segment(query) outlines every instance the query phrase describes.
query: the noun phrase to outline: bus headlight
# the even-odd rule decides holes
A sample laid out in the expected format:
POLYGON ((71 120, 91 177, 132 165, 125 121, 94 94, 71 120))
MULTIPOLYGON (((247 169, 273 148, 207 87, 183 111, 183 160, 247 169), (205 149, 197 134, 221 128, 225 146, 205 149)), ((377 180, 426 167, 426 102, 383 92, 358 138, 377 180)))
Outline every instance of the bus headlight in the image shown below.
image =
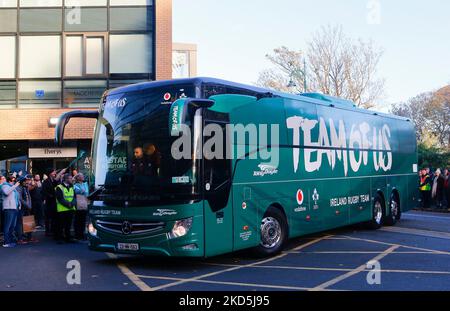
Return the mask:
POLYGON ((89 223, 88 227, 88 231, 90 235, 95 237, 96 235, 97 237, 97 231, 92 223, 89 223))
POLYGON ((171 231, 168 235, 169 239, 173 239, 178 238, 184 236, 188 233, 192 226, 193 219, 192 217, 190 218, 185 219, 177 221, 176 221, 171 231))

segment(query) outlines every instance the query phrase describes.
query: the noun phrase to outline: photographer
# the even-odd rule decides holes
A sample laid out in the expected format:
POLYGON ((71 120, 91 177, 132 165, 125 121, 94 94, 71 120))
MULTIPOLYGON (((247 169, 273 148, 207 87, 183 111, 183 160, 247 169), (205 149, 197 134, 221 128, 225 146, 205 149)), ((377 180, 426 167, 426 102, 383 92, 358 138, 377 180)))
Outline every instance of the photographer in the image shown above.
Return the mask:
POLYGON ((15 176, 11 176, 6 177, 8 178, 2 177, 1 180, 1 194, 3 198, 2 203, 2 207, 4 215, 4 224, 3 228, 4 236, 4 242, 3 247, 7 248, 11 248, 16 246, 13 235, 17 220, 18 212, 20 208, 20 204, 19 195, 16 189, 21 185, 16 180, 15 176))

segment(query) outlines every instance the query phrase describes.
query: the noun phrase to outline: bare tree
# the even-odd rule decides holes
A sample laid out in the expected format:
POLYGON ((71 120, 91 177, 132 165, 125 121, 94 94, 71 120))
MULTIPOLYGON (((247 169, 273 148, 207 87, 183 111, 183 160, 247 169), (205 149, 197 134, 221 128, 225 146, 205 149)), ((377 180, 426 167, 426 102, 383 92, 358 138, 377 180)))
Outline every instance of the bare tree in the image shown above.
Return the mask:
POLYGON ((275 65, 275 68, 261 73, 257 84, 262 86, 284 91, 300 92, 311 91, 344 98, 354 101, 359 106, 367 108, 373 107, 376 101, 384 95, 384 80, 377 77, 377 70, 382 53, 372 42, 365 42, 361 40, 353 41, 344 35, 342 28, 338 26, 334 27, 328 26, 315 33, 308 45, 307 53, 290 50, 286 47, 275 49, 273 54, 265 56, 275 65), (302 60, 306 58, 308 66, 305 70, 302 60), (306 90, 304 84, 308 85, 306 90), (291 88, 287 87, 290 83, 291 88))
POLYGON ((276 67, 276 68, 263 71, 260 74, 257 84, 261 86, 270 88, 281 91, 298 93, 306 91, 304 87, 305 81, 305 76, 302 59, 304 58, 303 52, 290 50, 284 46, 273 50, 274 54, 267 54, 266 58, 272 62, 276 67))
POLYGON ((361 107, 368 108, 375 106, 375 101, 383 96, 384 92, 384 80, 377 77, 377 69, 382 55, 382 51, 374 46, 373 41, 365 42, 361 40, 353 41, 344 34, 341 26, 327 26, 316 32, 308 46, 308 62, 310 67, 312 88, 317 91, 334 96, 341 97, 351 100, 361 107))
POLYGON ((421 94, 404 103, 394 105, 392 109, 392 113, 409 118, 415 123, 417 136, 418 141, 427 146, 441 147, 450 151, 450 86, 436 92, 430 92, 421 94))

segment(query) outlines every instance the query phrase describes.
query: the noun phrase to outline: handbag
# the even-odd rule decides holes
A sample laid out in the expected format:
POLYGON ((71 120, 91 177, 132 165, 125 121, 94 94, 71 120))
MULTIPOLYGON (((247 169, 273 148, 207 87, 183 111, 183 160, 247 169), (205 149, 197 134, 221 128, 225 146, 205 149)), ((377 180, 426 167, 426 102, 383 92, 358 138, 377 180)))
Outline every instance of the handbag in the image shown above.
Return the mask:
POLYGON ((36 228, 35 217, 31 215, 32 216, 23 216, 23 232, 26 233, 30 233, 34 232, 36 228))
POLYGON ((77 194, 76 196, 77 210, 87 210, 88 208, 88 200, 86 196, 77 194))

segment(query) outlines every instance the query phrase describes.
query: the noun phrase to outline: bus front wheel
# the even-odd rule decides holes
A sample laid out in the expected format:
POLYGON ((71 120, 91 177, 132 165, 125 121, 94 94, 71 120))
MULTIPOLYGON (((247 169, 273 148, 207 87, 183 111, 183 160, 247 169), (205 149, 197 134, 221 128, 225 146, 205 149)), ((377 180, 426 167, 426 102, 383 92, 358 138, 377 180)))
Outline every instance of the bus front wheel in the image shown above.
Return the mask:
POLYGON ((255 251, 257 256, 264 257, 271 256, 277 254, 282 251, 284 245, 287 239, 288 235, 288 226, 286 218, 282 211, 275 207, 271 206, 266 212, 261 222, 260 229, 260 244, 256 247, 255 251))
POLYGON ((372 208, 372 217, 371 221, 369 221, 368 225, 369 229, 375 230, 379 229, 383 226, 383 222, 385 217, 385 210, 384 201, 380 195, 377 195, 374 199, 373 205, 372 208))

